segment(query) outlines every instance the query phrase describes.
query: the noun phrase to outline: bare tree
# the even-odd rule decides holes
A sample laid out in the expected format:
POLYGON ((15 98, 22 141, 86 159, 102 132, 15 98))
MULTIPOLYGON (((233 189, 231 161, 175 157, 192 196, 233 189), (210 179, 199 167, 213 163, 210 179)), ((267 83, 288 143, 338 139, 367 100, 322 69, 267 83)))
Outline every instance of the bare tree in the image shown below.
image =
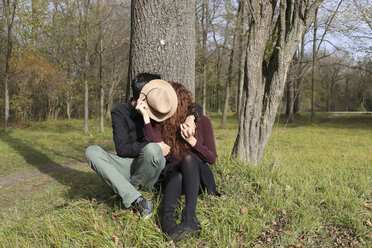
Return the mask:
POLYGON ((344 67, 340 65, 341 58, 337 57, 331 57, 333 58, 329 58, 322 60, 324 61, 320 61, 320 68, 319 72, 320 75, 322 88, 324 89, 324 94, 326 102, 327 110, 329 113, 331 110, 331 102, 337 85, 344 76, 342 72, 344 67))
POLYGON ((299 42, 303 34, 312 21, 316 9, 323 0, 317 0, 311 1, 305 0, 279 1, 260 0, 262 1, 250 0, 248 2, 250 26, 248 33, 247 58, 247 73, 245 83, 243 89, 243 96, 242 109, 239 120, 239 129, 233 150, 233 153, 239 158, 256 165, 262 158, 264 149, 269 139, 283 92, 288 69, 299 42), (274 15, 276 8, 278 8, 278 15, 274 15), (275 24, 271 31, 273 21, 275 24))
POLYGON ((229 109, 230 90, 232 81, 233 79, 233 74, 234 54, 235 54, 238 47, 237 43, 242 29, 243 21, 242 15, 243 13, 244 5, 244 1, 240 0, 238 9, 237 14, 235 29, 233 37, 233 42, 231 50, 229 65, 227 74, 227 78, 225 88, 225 95, 224 106, 221 121, 221 127, 225 127, 227 119, 227 113, 229 109))

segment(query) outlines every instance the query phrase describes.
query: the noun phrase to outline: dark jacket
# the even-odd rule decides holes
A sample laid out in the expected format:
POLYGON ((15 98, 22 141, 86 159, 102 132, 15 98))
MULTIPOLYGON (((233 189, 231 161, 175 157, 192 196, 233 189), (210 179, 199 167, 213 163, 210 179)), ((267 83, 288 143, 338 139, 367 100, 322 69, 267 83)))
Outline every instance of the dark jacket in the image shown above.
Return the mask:
POLYGON ((112 119, 113 137, 116 151, 118 156, 123 157, 129 157, 133 158, 138 156, 142 148, 150 142, 145 140, 144 131, 144 124, 142 115, 132 106, 131 102, 123 104, 119 105, 112 110, 111 115, 112 119))

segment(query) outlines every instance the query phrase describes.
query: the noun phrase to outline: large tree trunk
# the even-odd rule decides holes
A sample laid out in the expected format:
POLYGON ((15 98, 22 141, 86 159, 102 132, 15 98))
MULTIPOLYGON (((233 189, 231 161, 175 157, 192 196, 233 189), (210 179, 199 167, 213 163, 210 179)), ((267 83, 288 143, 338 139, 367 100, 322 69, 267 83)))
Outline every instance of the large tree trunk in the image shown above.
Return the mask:
POLYGON ((316 7, 320 4, 321 0, 316 0, 307 6, 305 0, 289 1, 280 1, 278 18, 274 30, 270 31, 276 5, 276 1, 260 0, 262 1, 250 0, 250 4, 251 18, 250 28, 248 34, 247 57, 247 73, 243 89, 243 98, 241 115, 239 119, 239 129, 233 150, 233 153, 240 159, 256 165, 262 158, 264 149, 269 139, 284 89, 288 69, 301 37, 312 18, 316 7))
POLYGON ((195 90, 195 20, 194 0, 180 0, 176 3, 171 0, 132 0, 131 35, 131 63, 129 68, 130 80, 138 73, 145 72, 160 74, 162 79, 170 81, 178 81, 183 84, 194 94, 195 90))

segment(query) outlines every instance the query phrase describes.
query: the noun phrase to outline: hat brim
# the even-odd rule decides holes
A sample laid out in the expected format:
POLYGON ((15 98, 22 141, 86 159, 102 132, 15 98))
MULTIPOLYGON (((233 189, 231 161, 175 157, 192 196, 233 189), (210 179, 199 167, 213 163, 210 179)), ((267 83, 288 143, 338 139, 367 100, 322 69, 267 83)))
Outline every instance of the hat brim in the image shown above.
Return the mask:
POLYGON ((174 89, 171 84, 163 80, 157 79, 156 80, 152 80, 144 86, 141 92, 142 93, 146 95, 152 89, 157 88, 161 88, 165 89, 168 93, 169 98, 171 107, 169 112, 167 113, 162 113, 157 111, 146 101, 145 100, 146 109, 148 110, 146 110, 150 118, 158 122, 161 122, 173 116, 177 109, 178 102, 178 98, 176 93, 174 89))

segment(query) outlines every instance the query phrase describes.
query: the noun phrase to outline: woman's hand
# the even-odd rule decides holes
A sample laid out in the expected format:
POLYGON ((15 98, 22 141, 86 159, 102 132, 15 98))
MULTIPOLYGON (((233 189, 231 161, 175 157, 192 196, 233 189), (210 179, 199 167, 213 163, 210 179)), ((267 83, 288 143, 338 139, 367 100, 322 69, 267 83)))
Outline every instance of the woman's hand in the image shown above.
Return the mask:
POLYGON ((187 138, 194 135, 195 134, 195 130, 196 126, 194 120, 195 120, 195 116, 191 115, 189 116, 187 116, 185 122, 180 125, 184 128, 182 129, 181 130, 181 134, 185 137, 187 138))
POLYGON ((195 135, 191 135, 187 137, 185 134, 186 130, 185 132, 186 126, 185 128, 183 124, 180 125, 181 131, 181 137, 193 147, 195 146, 197 141, 195 137, 193 136, 195 135))
POLYGON ((150 118, 147 112, 148 108, 147 110, 147 105, 146 105, 144 100, 138 100, 135 109, 142 114, 144 121, 145 125, 146 124, 150 123, 150 118))

